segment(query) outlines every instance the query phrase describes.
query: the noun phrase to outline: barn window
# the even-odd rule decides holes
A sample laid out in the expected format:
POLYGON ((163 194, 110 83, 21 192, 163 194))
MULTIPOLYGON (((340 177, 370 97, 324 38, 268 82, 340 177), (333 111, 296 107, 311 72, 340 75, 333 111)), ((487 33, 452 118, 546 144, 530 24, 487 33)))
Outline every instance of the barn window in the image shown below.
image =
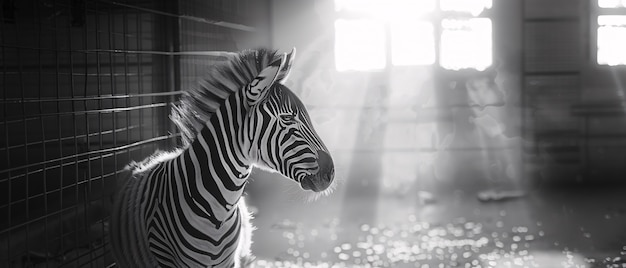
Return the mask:
POLYGON ((484 10, 492 7, 492 0, 473 0, 469 1, 465 0, 440 0, 440 6, 441 10, 446 11, 451 11, 465 13, 469 13, 473 15, 473 16, 477 16, 481 14, 484 10))
POLYGON ((604 8, 621 8, 626 7, 626 0, 598 0, 598 3, 599 7, 604 8))
POLYGON ((345 0, 335 0, 335 7, 338 17, 335 23, 335 54, 336 70, 341 71, 351 70, 355 71, 378 70, 384 69, 389 61, 396 65, 417 65, 434 63, 434 43, 432 22, 422 20, 422 16, 435 10, 435 0, 424 1, 398 0, 391 1, 369 0, 365 1, 345 0), (391 51, 387 52, 390 46, 391 51))
POLYGON ((465 20, 449 19, 444 19, 442 23, 440 65, 446 69, 457 70, 471 68, 479 70, 484 70, 490 66, 492 62, 491 20, 486 18, 463 19, 465 20))
POLYGON ((471 1, 459 0, 440 0, 440 7, 443 14, 441 22, 440 64, 443 68, 452 70, 469 69, 483 70, 489 67, 492 63, 492 32, 491 19, 486 17, 480 17, 484 10, 491 8, 492 4, 492 0, 475 0, 471 1))
POLYGON ((407 66, 430 65, 438 62, 443 68, 452 69, 472 68, 482 70, 491 65, 492 58, 491 45, 491 19, 477 17, 486 9, 491 8, 492 0, 442 0, 438 1, 400 0, 389 1, 373 0, 362 1, 350 0, 335 0, 335 9, 337 16, 335 23, 335 61, 337 71, 355 71, 378 70, 386 68, 388 64, 395 66, 407 66))
MULTIPOLYGON (((597 64, 613 66, 626 64, 626 50, 623 49, 626 47, 626 15, 599 15, 597 19, 598 26, 597 31, 597 64)), ((608 5, 606 2, 610 2, 615 6, 619 5, 623 6, 626 2, 615 1, 600 1, 600 3, 604 2, 603 4, 608 5)))

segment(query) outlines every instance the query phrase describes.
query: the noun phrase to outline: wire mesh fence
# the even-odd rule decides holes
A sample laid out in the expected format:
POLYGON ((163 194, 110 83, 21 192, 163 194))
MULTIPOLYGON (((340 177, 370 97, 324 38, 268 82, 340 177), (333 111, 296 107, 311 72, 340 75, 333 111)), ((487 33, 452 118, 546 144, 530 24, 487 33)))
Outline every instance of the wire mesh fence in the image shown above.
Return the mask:
POLYGON ((178 144, 178 135, 168 118, 171 103, 181 94, 181 88, 191 84, 208 64, 221 60, 207 50, 236 50, 236 45, 230 36, 231 31, 253 31, 252 27, 239 23, 250 10, 246 1, 153 1, 131 0, 126 1, 44 0, 19 1, 3 0, 0 25, 0 82, 2 98, 0 104, 0 267, 105 267, 113 263, 107 239, 109 212, 117 179, 131 160, 141 160, 158 149, 168 149, 178 144), (201 8, 191 8, 201 2, 201 8))

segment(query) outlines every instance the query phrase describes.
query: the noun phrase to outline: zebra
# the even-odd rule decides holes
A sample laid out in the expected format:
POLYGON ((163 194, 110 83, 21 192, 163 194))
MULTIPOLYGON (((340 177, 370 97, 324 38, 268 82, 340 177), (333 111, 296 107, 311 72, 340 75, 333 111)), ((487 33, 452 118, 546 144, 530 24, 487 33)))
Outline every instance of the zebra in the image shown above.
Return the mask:
POLYGON ((112 214, 110 235, 113 255, 119 267, 239 267, 251 263, 252 256, 250 250, 252 230, 251 217, 242 196, 252 167, 273 170, 297 182, 302 189, 320 196, 329 194, 334 189, 334 163, 328 150, 314 129, 305 106, 293 92, 283 84, 287 78, 295 56, 295 48, 288 54, 265 49, 251 50, 228 54, 225 62, 210 68, 207 77, 201 80, 198 87, 188 90, 174 107, 170 116, 182 133, 183 146, 171 152, 159 152, 139 163, 131 163, 127 168, 130 174, 118 191, 112 214))

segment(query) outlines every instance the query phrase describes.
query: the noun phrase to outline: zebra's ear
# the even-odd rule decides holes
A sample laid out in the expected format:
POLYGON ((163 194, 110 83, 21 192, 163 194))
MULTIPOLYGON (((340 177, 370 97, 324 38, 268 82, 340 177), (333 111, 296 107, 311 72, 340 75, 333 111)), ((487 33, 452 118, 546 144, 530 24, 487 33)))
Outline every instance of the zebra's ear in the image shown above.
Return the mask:
POLYGON ((296 48, 294 47, 290 53, 286 55, 286 61, 284 65, 280 70, 277 79, 278 82, 282 84, 286 81, 289 75, 296 53, 296 48))
POLYGON ((247 102, 251 106, 257 103, 262 100, 267 93, 267 89, 269 89, 278 79, 284 71, 281 71, 284 69, 287 62, 287 55, 283 54, 272 62, 255 77, 246 87, 245 94, 247 102))

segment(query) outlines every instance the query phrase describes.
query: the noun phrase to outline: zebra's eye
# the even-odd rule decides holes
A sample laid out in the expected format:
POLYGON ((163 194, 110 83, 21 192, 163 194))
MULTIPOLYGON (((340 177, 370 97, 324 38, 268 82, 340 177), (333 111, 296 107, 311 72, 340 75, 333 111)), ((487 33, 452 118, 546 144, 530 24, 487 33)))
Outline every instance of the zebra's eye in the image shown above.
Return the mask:
POLYGON ((294 123, 295 121, 295 115, 291 114, 284 114, 280 115, 281 120, 283 120, 285 122, 290 123, 294 123))

